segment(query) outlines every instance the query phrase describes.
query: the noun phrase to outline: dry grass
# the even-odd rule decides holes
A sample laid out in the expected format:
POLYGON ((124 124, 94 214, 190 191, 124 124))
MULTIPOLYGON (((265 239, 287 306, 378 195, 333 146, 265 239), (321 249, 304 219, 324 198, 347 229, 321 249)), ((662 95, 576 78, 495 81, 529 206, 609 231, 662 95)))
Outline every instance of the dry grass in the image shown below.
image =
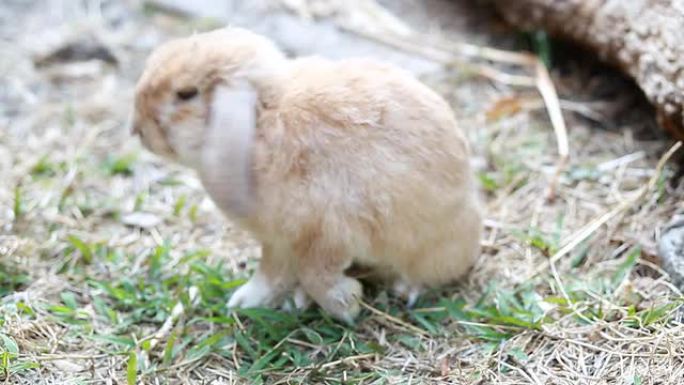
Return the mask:
MULTIPOLYGON (((191 173, 149 156, 125 130, 132 85, 145 53, 166 35, 183 34, 195 27, 158 14, 132 16, 116 28, 90 14, 62 28, 20 36, 8 24, 0 28, 0 71, 0 226, 0 316, 1 378, 13 384, 168 383, 427 383, 536 384, 680 384, 684 375, 684 316, 682 295, 658 266, 655 245, 659 227, 682 207, 683 186, 668 182, 674 171, 667 165, 658 173, 657 162, 671 145, 662 140, 636 140, 648 115, 621 124, 620 130, 602 130, 607 110, 618 102, 596 96, 590 104, 574 96, 584 79, 577 74, 562 78, 554 73, 567 123, 570 155, 566 168, 557 176, 557 139, 537 92, 481 77, 483 68, 511 69, 494 62, 457 65, 423 79, 451 100, 472 141, 489 207, 483 257, 465 284, 429 293, 411 311, 389 296, 383 288, 369 287, 362 316, 353 329, 334 322, 314 309, 295 315, 256 309, 229 315, 224 305, 232 290, 248 276, 259 253, 257 245, 220 216, 191 173), (94 31, 118 55, 119 67, 94 61, 34 68, 31 57, 83 30, 94 31), (554 201, 544 198, 557 177, 554 201)), ((26 11, 21 21, 27 28, 44 23, 38 7, 26 11)))

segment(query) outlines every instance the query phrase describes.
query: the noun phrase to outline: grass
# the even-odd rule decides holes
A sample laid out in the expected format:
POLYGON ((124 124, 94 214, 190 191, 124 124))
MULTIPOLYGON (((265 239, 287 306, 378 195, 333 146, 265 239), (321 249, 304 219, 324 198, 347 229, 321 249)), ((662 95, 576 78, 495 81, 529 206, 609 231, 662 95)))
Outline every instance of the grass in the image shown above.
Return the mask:
MULTIPOLYGON (((629 133, 644 122, 639 121, 617 133, 590 129, 568 111, 572 157, 559 182, 556 201, 543 200, 556 161, 554 138, 545 114, 520 101, 530 96, 502 85, 446 72, 426 81, 449 96, 478 156, 485 158, 478 172, 488 208, 482 258, 461 284, 427 292, 411 310, 387 293, 386 287, 366 284, 363 310, 354 327, 338 323, 316 308, 290 313, 266 309, 247 309, 229 313, 225 305, 232 292, 248 278, 260 255, 254 240, 224 219, 206 196, 193 173, 149 156, 122 126, 128 103, 112 101, 131 88, 136 74, 120 71, 115 92, 99 79, 72 79, 68 85, 14 75, 45 87, 40 99, 63 95, 65 87, 104 96, 42 104, 41 114, 17 104, 16 131, 0 131, 0 145, 13 167, 0 169, 0 262, 0 381, 19 384, 90 384, 111 380, 131 384, 255 383, 396 384, 420 383, 553 384, 677 384, 684 374, 684 299, 655 262, 655 230, 680 208, 684 186, 665 183, 672 170, 667 168, 651 193, 599 229, 545 271, 531 279, 524 279, 565 245, 576 231, 648 182, 665 144, 634 140, 629 133), (472 107, 472 99, 508 106, 490 117, 482 106, 472 107), (152 225, 122 219, 137 212, 160 219, 152 225), (639 151, 647 154, 625 163, 612 162, 639 151), (63 117, 58 122, 44 122, 42 115, 63 117)), ((142 60, 146 51, 124 44, 118 50, 131 62, 142 60)), ((150 21, 134 27, 148 32, 169 33, 150 21)), ((551 55, 548 39, 538 36, 537 53, 551 55)))
POLYGON ((113 155, 109 155, 104 162, 103 165, 104 170, 111 175, 120 175, 129 176, 133 174, 133 166, 136 160, 136 154, 126 154, 119 156, 113 155))
MULTIPOLYGON (((357 333, 354 329, 336 322, 315 308, 302 313, 287 313, 266 309, 244 309, 229 315, 224 303, 234 288, 243 283, 245 279, 225 279, 232 273, 222 264, 210 265, 203 260, 207 253, 201 250, 187 253, 175 261, 170 258, 171 245, 165 244, 150 251, 143 260, 145 267, 136 274, 122 276, 110 282, 86 278, 79 293, 67 290, 61 292, 54 302, 39 305, 69 335, 87 340, 99 350, 126 360, 128 382, 154 378, 174 365, 186 366, 214 355, 226 360, 233 360, 237 374, 255 383, 269 382, 286 368, 299 368, 300 372, 294 378, 313 382, 340 375, 337 361, 350 357, 367 357, 384 354, 386 348, 380 342, 357 333), (150 350, 151 336, 145 332, 146 327, 158 328, 168 319, 177 301, 181 301, 186 308, 184 326, 173 329, 162 349, 150 350), (192 302, 188 296, 188 288, 197 288, 199 301, 192 302), (92 305, 94 312, 85 311, 85 305, 92 305), (147 360, 137 359, 144 354, 147 360)), ((383 344, 402 344, 421 351, 425 336, 446 337, 447 325, 465 323, 459 335, 484 344, 501 344, 523 330, 540 330, 542 324, 550 321, 536 304, 537 299, 528 288, 513 293, 491 287, 476 303, 469 304, 462 298, 451 300, 437 292, 418 305, 427 306, 410 310, 381 293, 375 306, 388 317, 411 320, 414 326, 423 330, 424 336, 418 336, 410 330, 394 333, 383 344)), ((125 263, 131 256, 114 256, 99 244, 87 244, 70 235, 66 241, 83 256, 96 256, 114 263, 125 263)), ((387 373, 361 373, 348 379, 352 382, 382 379, 387 373)), ((370 314, 364 313, 358 323, 374 323, 370 314)), ((38 313, 32 308, 26 315, 29 321, 38 313)), ((90 264, 84 257, 82 263, 90 264)))
POLYGON ((3 264, 0 264, 0 296, 4 296, 24 288, 29 281, 29 275, 24 271, 13 266, 7 266, 3 264))
MULTIPOLYGON (((233 290, 246 280, 237 277, 222 261, 207 264, 208 250, 191 250, 173 258, 173 245, 168 243, 152 248, 141 258, 98 243, 88 243, 74 236, 67 236, 64 256, 79 253, 79 259, 62 272, 78 285, 78 290, 66 289, 49 300, 4 310, 3 317, 17 316, 29 323, 41 319, 54 324, 69 341, 78 340, 92 351, 119 359, 129 384, 164 379, 169 371, 217 362, 251 383, 271 383, 285 378, 298 383, 339 383, 340 376, 346 376, 346 383, 383 383, 401 372, 396 369, 378 370, 353 370, 360 362, 377 360, 397 348, 419 353, 428 351, 428 345, 439 341, 464 340, 486 355, 503 354, 509 362, 528 362, 534 350, 508 345, 522 335, 543 337, 547 332, 546 326, 557 325, 570 315, 572 323, 596 325, 606 322, 643 332, 673 326, 673 313, 684 304, 681 299, 640 310, 626 298, 612 302, 613 309, 603 308, 603 299, 615 300, 612 293, 632 274, 641 252, 639 248, 628 250, 612 272, 603 271, 587 280, 565 276, 564 296, 551 294, 544 282, 526 283, 513 288, 489 284, 479 297, 471 300, 449 294, 452 290, 429 292, 412 310, 388 296, 383 289, 371 286, 369 292, 373 312, 363 311, 356 328, 337 323, 315 308, 297 314, 265 309, 244 309, 229 314, 224 303, 233 290), (169 319, 174 307, 180 302, 185 309, 181 320, 177 322, 160 343, 153 345, 157 330, 169 319), (84 269, 96 261, 111 264, 113 279, 104 280, 86 275, 84 269), (134 274, 126 272, 136 258, 143 262, 134 274), (368 331, 387 330, 382 338, 368 331), (195 290, 196 300, 189 293, 195 290)), ((32 359, 36 354, 22 354, 16 341, 1 333, 4 375, 7 380, 43 367, 41 361, 32 359)), ((532 239, 544 239, 540 234, 532 239)))
MULTIPOLYGON (((155 168, 153 160, 125 154, 100 162, 96 159, 76 161, 80 177, 66 199, 59 194, 40 207, 46 184, 58 192, 68 168, 48 166, 45 155, 31 169, 41 177, 29 180, 14 190, 15 217, 27 223, 14 234, 20 239, 33 239, 44 256, 24 255, 39 268, 30 271, 14 259, 0 270, 3 294, 0 375, 6 382, 27 382, 38 375, 63 376, 53 363, 67 361, 81 369, 69 379, 75 383, 91 381, 93 375, 86 366, 101 374, 113 370, 128 384, 197 380, 194 373, 225 378, 239 378, 249 383, 400 383, 410 377, 423 382, 467 382, 517 379, 544 375, 538 368, 548 346, 580 348, 589 356, 607 350, 614 354, 669 355, 673 363, 682 358, 679 350, 667 353, 657 341, 681 342, 681 325, 682 298, 656 284, 663 278, 643 271, 643 249, 637 244, 606 245, 595 236, 578 249, 556 277, 547 273, 532 281, 516 282, 513 264, 504 262, 498 273, 491 264, 509 247, 537 261, 556 252, 579 220, 561 206, 556 210, 542 208, 530 217, 499 217, 515 227, 499 229, 494 242, 466 285, 429 292, 412 310, 387 294, 384 288, 370 286, 366 294, 367 305, 354 328, 339 324, 315 308, 295 314, 265 309, 247 309, 231 313, 224 307, 233 290, 245 281, 255 260, 241 257, 248 265, 246 270, 219 253, 237 233, 215 234, 208 227, 222 219, 212 210, 176 170, 136 194, 130 194, 130 184, 142 164, 155 168), (154 211, 166 221, 154 229, 125 228, 111 212, 154 211), (615 340, 596 341, 589 329, 618 336, 654 337, 627 351, 615 340), (29 298, 7 297, 16 292, 31 292, 36 279, 53 276, 60 289, 29 298), (78 221, 54 226, 40 213, 44 210, 78 216, 78 221), (215 242, 191 238, 198 229, 215 242), (635 287, 641 281, 652 283, 646 292, 635 287), (117 193, 111 186, 124 184, 125 188, 117 193), (94 192, 84 187, 102 183, 94 192), (133 236, 132 246, 120 240, 133 236), (119 201, 106 198, 113 190, 119 201), (46 232, 44 240, 33 235, 46 232), (652 289, 662 294, 651 298, 652 289), (179 305, 183 312, 173 315, 179 305)), ((489 196, 522 206, 531 183, 539 179, 538 172, 520 162, 521 152, 502 155, 484 175, 495 182, 486 185, 489 196)), ((567 188, 587 183, 598 183, 591 166, 583 166, 590 172, 579 173, 573 167, 564 175, 567 188)), ((518 151, 545 156, 537 147, 520 146, 518 151)), ((653 200, 668 200, 665 189, 657 189, 653 200)), ((633 374, 634 382, 645 381, 640 374, 633 374)))

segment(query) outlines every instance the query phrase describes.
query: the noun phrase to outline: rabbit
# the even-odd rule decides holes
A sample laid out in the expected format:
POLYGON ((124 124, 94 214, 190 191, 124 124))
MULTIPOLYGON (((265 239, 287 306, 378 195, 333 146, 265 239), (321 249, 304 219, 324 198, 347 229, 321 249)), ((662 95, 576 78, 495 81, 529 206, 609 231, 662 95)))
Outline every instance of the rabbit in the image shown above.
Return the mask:
POLYGON ((287 58, 268 38, 241 28, 227 27, 166 42, 151 53, 135 89, 132 129, 147 149, 160 156, 195 169, 206 191, 228 218, 251 233, 262 244, 262 256, 255 274, 232 294, 228 308, 279 306, 294 293, 294 306, 304 308, 312 300, 335 318, 352 324, 359 312, 362 290, 360 282, 344 273, 353 263, 370 267, 393 285, 393 291, 412 304, 425 289, 454 282, 467 273, 480 254, 483 211, 474 174, 469 162, 470 152, 467 140, 447 102, 408 72, 389 64, 366 58, 331 60, 320 57, 287 58))

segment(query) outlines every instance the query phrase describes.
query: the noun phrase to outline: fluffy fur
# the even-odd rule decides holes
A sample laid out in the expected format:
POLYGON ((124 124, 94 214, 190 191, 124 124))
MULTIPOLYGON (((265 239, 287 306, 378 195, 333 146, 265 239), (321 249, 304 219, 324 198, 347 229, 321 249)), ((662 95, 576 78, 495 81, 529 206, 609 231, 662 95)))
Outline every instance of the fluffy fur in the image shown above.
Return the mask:
POLYGON ((350 322, 357 315, 362 288, 359 282, 344 273, 353 262, 372 267, 394 282, 398 292, 413 301, 422 288, 452 282, 467 272, 479 254, 482 220, 476 185, 470 165, 468 144, 445 100, 403 70, 376 61, 361 59, 331 61, 320 58, 286 59, 268 39, 241 29, 228 28, 173 41, 158 48, 151 56, 136 90, 134 129, 149 150, 197 169, 210 195, 231 219, 248 229, 263 245, 261 264, 253 278, 233 294, 228 306, 276 306, 294 290, 298 306, 305 306, 307 295, 337 318, 350 322), (195 87, 199 94, 188 100, 180 100, 177 91, 195 87))

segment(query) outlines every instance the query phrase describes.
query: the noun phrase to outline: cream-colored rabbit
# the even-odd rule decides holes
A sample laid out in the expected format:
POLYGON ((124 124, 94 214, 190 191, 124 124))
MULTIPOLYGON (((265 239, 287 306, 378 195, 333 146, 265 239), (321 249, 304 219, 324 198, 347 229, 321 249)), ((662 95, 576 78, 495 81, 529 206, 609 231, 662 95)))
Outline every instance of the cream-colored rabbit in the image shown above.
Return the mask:
POLYGON ((395 290, 413 302, 422 288, 447 283, 461 277, 478 257, 482 218, 475 180, 469 162, 469 147, 446 101, 409 74, 390 65, 362 59, 331 61, 320 58, 287 59, 268 39, 242 29, 227 28, 165 43, 151 55, 136 90, 133 129, 150 151, 197 169, 207 191, 228 217, 249 230, 263 245, 261 264, 252 278, 232 295, 228 307, 272 306, 281 304, 285 297, 294 291, 297 306, 305 306, 308 296, 334 316, 350 323, 358 312, 362 287, 358 281, 344 274, 352 262, 371 267, 394 282, 395 290))

